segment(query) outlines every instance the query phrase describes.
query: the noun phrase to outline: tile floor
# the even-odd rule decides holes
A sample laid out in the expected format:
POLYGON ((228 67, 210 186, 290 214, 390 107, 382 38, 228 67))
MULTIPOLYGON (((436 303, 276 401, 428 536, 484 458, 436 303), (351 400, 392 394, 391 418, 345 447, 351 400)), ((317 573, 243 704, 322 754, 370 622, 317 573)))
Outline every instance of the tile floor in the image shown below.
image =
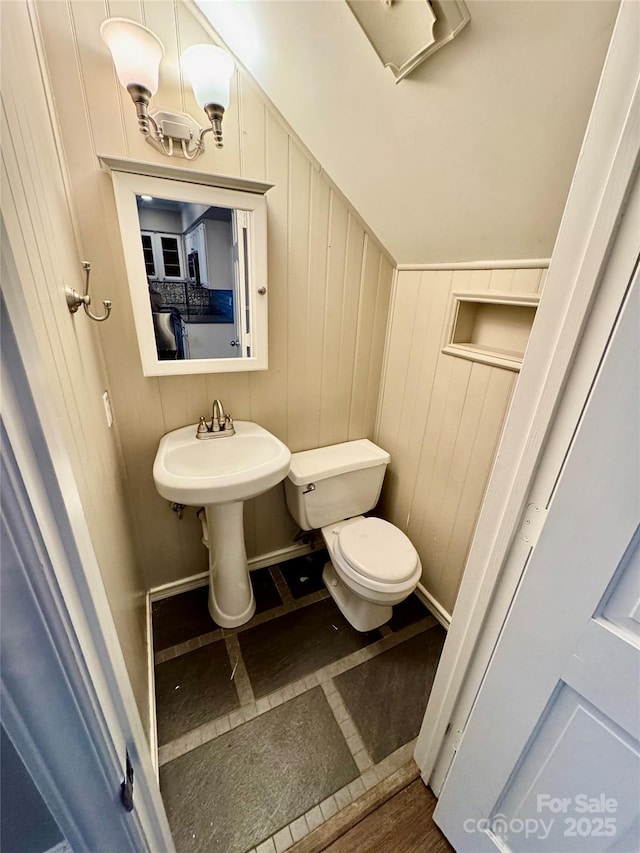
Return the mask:
POLYGON ((321 551, 251 573, 257 605, 254 619, 237 629, 221 629, 209 618, 206 586, 155 602, 152 610, 160 774, 160 785, 178 853, 280 853, 410 759, 446 634, 414 595, 395 609, 393 619, 379 630, 360 635, 345 621, 320 580, 327 552, 321 551))

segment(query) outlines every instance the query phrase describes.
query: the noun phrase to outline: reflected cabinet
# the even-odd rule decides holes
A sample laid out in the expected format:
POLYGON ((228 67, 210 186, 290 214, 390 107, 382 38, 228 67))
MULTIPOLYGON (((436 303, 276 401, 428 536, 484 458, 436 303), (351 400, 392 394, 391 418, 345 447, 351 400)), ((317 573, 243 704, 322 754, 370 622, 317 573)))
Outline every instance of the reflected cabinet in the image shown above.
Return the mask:
POLYGON ((266 194, 270 184, 170 167, 157 166, 101 156, 101 162, 111 173, 143 371, 146 376, 258 370, 268 367, 266 194))

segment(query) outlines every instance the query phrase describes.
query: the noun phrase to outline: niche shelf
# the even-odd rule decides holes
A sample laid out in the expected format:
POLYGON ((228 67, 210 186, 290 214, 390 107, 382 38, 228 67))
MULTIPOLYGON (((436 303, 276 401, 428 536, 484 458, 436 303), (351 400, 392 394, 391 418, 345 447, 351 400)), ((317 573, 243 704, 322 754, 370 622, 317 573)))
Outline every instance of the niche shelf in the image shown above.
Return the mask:
POLYGON ((539 301, 539 294, 454 292, 452 296, 451 317, 443 353, 515 371, 520 369, 539 301))

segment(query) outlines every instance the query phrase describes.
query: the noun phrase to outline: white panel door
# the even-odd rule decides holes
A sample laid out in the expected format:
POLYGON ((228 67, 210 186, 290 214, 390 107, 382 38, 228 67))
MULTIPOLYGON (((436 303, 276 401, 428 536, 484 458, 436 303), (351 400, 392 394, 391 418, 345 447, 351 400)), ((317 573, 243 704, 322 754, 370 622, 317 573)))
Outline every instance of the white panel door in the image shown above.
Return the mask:
POLYGON ((435 811, 435 819, 459 853, 500 850, 564 853, 608 850, 629 853, 640 850, 640 500, 640 380, 639 347, 640 291, 637 266, 557 482, 542 531, 525 572, 435 811))

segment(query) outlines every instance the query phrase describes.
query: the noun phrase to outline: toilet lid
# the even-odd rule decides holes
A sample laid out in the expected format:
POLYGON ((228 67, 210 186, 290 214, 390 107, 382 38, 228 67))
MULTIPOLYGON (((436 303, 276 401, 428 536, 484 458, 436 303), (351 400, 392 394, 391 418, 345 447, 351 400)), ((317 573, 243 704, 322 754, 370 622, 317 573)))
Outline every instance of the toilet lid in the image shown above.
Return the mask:
POLYGON ((418 557, 416 550, 406 535, 391 523, 378 518, 363 518, 362 520, 346 525, 339 530, 338 542, 341 553, 350 566, 360 574, 378 582, 397 583, 408 579, 416 569, 418 557))

